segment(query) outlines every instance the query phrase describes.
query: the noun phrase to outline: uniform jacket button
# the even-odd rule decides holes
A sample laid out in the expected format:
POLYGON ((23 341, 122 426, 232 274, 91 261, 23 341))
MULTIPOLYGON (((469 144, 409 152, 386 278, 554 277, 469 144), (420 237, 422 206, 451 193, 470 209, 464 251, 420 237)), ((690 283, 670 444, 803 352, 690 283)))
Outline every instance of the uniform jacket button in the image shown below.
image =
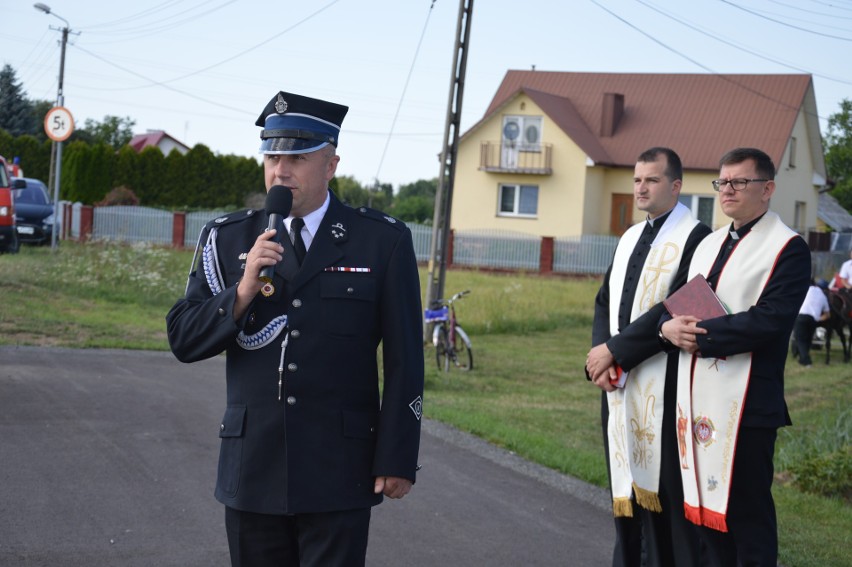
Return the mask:
POLYGON ((296 398, 293 396, 288 396, 287 399, 287 404, 292 406, 296 404, 296 398))
POLYGON ((303 302, 299 299, 294 299, 292 302, 292 306, 296 308, 297 308, 301 307, 302 303, 303 302))
POLYGON ((218 309, 218 313, 221 317, 222 316, 226 315, 226 311, 224 308, 220 308, 218 309))
POLYGON ((298 365, 295 363, 289 363, 287 368, 289 372, 294 372, 298 370, 298 365))
POLYGON ((225 426, 223 422, 221 425, 220 423, 220 431, 224 431, 225 430, 225 426))
POLYGON ((298 339, 300 336, 300 331, 296 329, 295 329, 290 332, 290 337, 294 339, 298 339))
POLYGON ((354 291, 355 291, 353 287, 348 287, 346 291, 346 293, 350 295, 354 293, 354 291))

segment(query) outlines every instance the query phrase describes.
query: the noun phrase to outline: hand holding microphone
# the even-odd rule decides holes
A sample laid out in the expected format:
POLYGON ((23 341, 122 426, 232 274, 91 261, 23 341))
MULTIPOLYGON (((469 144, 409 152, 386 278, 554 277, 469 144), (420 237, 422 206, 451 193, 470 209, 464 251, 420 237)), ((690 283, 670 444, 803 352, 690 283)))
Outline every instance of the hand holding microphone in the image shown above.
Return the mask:
MULTIPOLYGON (((275 229, 277 231, 274 237, 269 240, 281 244, 281 235, 285 233, 283 221, 290 213, 292 206, 293 196, 290 188, 280 185, 275 185, 269 189, 266 199, 265 206, 268 217, 268 225, 267 230, 275 229)), ((265 283, 271 285, 275 265, 263 267, 259 275, 259 279, 265 283)), ((272 291, 274 294, 274 287, 272 291)))

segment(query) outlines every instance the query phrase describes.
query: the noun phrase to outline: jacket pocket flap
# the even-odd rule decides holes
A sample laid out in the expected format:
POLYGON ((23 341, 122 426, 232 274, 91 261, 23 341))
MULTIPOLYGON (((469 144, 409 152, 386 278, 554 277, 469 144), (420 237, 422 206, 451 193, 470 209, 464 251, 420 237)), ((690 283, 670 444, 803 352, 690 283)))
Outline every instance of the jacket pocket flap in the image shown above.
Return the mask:
POLYGON ((241 437, 243 434, 246 410, 246 405, 235 405, 227 407, 220 426, 219 438, 237 437, 241 437))
POLYGON ((343 411, 343 432, 345 437, 352 438, 371 439, 375 436, 376 424, 376 419, 374 415, 370 413, 349 411, 343 411))

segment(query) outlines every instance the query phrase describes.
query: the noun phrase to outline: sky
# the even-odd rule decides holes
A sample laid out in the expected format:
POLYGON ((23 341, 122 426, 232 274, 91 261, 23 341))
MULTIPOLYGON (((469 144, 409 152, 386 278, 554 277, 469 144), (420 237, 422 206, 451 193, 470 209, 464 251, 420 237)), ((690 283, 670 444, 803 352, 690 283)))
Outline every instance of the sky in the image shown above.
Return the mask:
MULTIPOLYGON (((0 64, 12 66, 28 99, 56 101, 63 17, 71 31, 65 57, 64 102, 80 128, 87 119, 101 121, 108 115, 135 120, 134 133, 161 129, 190 147, 202 143, 217 153, 258 157, 260 129, 253 124, 269 100, 281 90, 347 105, 350 109, 340 134, 338 176, 348 174, 366 186, 377 182, 398 185, 439 176, 460 8, 460 0, 332 0, 261 2, 253 0, 140 0, 133 2, 78 0, 47 0, 53 14, 41 13, 29 1, 1 0, 4 26, 0 27, 0 64)), ((852 0, 466 0, 473 4, 460 129, 462 134, 480 120, 508 70, 625 73, 812 73, 821 128, 825 135, 828 116, 839 111, 841 100, 852 98, 852 0)))

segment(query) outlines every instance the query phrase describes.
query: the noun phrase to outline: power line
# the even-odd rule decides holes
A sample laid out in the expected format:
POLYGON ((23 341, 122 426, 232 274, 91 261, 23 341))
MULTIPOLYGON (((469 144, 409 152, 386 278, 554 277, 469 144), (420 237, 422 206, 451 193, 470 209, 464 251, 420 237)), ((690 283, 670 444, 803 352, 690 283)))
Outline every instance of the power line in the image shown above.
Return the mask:
MULTIPOLYGON (((207 2, 205 2, 164 18, 151 22, 145 26, 136 26, 116 29, 100 32, 87 32, 96 35, 113 35, 120 36, 120 40, 116 41, 129 41, 156 34, 179 27, 188 22, 196 22, 201 18, 219 10, 230 4, 236 2, 236 0, 228 0, 218 5, 211 7, 205 11, 199 14, 192 12, 198 8, 207 6, 207 2), (173 19, 184 14, 190 14, 186 17, 179 20, 173 19)), ((109 43, 115 43, 115 41, 105 42, 98 42, 102 44, 109 43)))
POLYGON ((797 30, 832 39, 837 39, 843 41, 848 41, 852 42, 852 38, 848 38, 826 34, 800 27, 778 20, 766 16, 738 5, 728 0, 720 0, 720 1, 733 7, 761 18, 797 30))
POLYGON ((658 44, 665 49, 674 53, 719 78, 753 94, 792 110, 798 110, 798 108, 779 100, 739 82, 729 76, 720 73, 691 58, 654 37, 631 23, 624 18, 613 12, 601 4, 596 0, 589 0, 594 4, 639 33, 658 44))
POLYGON ((716 34, 705 31, 649 3, 642 0, 635 0, 639 3, 655 11, 668 18, 673 20, 690 29, 736 49, 750 54, 770 62, 821 78, 835 82, 848 85, 852 85, 852 81, 848 81, 834 77, 820 74, 774 59, 721 38, 716 34))
MULTIPOLYGON (((852 19, 852 16, 840 16, 836 14, 829 14, 821 12, 817 12, 794 5, 779 1, 780 0, 768 0, 771 2, 778 5, 797 10, 813 15, 829 17, 835 19, 852 19)), ((843 29, 842 27, 837 29, 843 29)))
POLYGON ((375 177, 375 182, 378 183, 379 175, 392 137, 393 137, 395 127, 404 99, 418 56, 433 10, 436 0, 432 0, 424 24, 407 77, 396 109, 378 165, 375 177))

